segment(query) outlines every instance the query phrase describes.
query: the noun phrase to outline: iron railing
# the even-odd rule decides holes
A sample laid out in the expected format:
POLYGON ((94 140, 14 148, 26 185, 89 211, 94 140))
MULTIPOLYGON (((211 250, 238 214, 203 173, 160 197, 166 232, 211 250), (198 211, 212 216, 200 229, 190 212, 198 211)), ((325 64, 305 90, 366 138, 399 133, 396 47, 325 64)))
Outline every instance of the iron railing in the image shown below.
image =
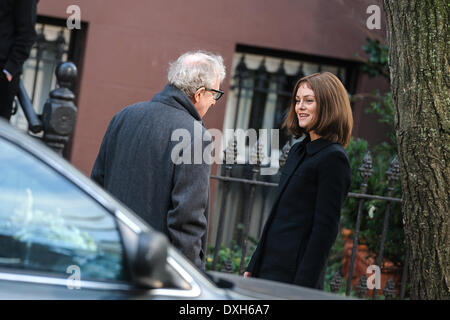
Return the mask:
POLYGON ((41 139, 50 147, 58 153, 62 155, 65 148, 74 129, 76 120, 77 110, 74 104, 75 96, 69 88, 73 86, 77 76, 77 68, 72 62, 64 62, 59 65, 55 71, 59 87, 53 90, 49 94, 49 98, 43 108, 43 114, 37 114, 27 93, 21 80, 16 102, 22 109, 28 124, 28 131, 31 132, 33 137, 41 139))
POLYGON ((41 23, 36 24, 37 39, 33 46, 29 57, 24 65, 24 70, 14 105, 12 115, 14 116, 19 108, 23 111, 25 118, 20 114, 11 119, 12 124, 22 130, 26 131, 35 138, 40 139, 62 156, 75 126, 77 110, 74 104, 75 96, 72 91, 75 86, 77 74, 77 69, 74 63, 66 61, 69 54, 69 42, 71 37, 65 26, 41 23), (25 88, 28 87, 28 93, 25 88))

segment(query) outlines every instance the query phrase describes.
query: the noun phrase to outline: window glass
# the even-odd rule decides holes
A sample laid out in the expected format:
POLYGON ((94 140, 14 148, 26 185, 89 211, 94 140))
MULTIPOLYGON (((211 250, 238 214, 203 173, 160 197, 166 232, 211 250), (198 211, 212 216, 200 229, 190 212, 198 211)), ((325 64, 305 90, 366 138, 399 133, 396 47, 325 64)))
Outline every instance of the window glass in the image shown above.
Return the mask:
POLYGON ((67 179, 39 160, 13 144, 0 139, 0 267, 4 267, 56 273, 64 277, 69 277, 73 270, 79 270, 81 280, 127 280, 120 236, 115 220, 106 210, 67 179))

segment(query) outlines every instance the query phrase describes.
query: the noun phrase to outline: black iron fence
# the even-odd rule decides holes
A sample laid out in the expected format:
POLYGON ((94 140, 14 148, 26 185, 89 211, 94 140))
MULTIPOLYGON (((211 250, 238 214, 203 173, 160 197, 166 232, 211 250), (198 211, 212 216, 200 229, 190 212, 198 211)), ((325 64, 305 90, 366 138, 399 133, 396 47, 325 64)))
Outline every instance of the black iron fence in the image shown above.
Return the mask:
MULTIPOLYGON (((263 156, 262 146, 258 143, 252 154, 251 177, 247 178, 232 176, 233 169, 236 165, 227 163, 235 163, 237 151, 236 140, 232 140, 224 151, 225 157, 225 163, 221 168, 222 172, 218 175, 212 175, 210 179, 219 181, 221 189, 220 203, 214 238, 214 248, 211 269, 217 270, 219 254, 223 241, 225 225, 225 219, 230 191, 233 184, 241 184, 249 186, 248 193, 245 197, 246 201, 246 209, 243 213, 243 226, 242 235, 238 241, 241 249, 239 271, 242 275, 245 267, 245 257, 252 252, 248 252, 249 231, 252 218, 252 209, 255 204, 255 192, 257 187, 262 187, 274 192, 279 183, 263 181, 259 175, 263 156)), ((355 266, 355 261, 358 245, 364 203, 368 200, 380 200, 386 203, 381 239, 378 252, 376 256, 376 266, 382 266, 386 238, 389 228, 389 219, 391 212, 391 204, 401 202, 400 198, 392 197, 395 183, 399 178, 399 164, 396 156, 391 162, 390 167, 386 173, 388 184, 387 195, 375 195, 367 194, 368 181, 373 171, 371 154, 367 152, 359 169, 362 180, 361 188, 359 193, 350 192, 347 197, 359 199, 356 223, 354 229, 353 244, 349 269, 346 282, 345 295, 350 296, 352 289, 356 289, 356 295, 361 298, 368 294, 367 275, 363 274, 356 288, 351 287, 355 266)), ((407 285, 408 253, 407 251, 403 262, 403 269, 399 295, 395 296, 398 290, 394 281, 391 277, 383 288, 379 288, 387 299, 397 298, 404 299, 407 285)), ((334 275, 329 284, 331 292, 338 293, 345 282, 339 270, 334 275)), ((279 160, 280 168, 284 166, 290 149, 290 141, 283 148, 279 160)), ((231 272, 231 261, 225 261, 225 267, 218 271, 231 272)), ((374 287, 372 298, 376 300, 378 288, 374 287)), ((262 225, 262 217, 261 221, 257 224, 262 225)))

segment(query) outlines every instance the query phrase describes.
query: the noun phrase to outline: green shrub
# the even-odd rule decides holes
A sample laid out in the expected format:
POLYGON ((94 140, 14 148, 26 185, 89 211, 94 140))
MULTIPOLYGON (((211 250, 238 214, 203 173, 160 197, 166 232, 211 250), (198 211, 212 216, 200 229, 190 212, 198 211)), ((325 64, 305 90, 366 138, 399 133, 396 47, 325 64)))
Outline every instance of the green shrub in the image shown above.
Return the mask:
MULTIPOLYGON (((223 271, 230 272, 230 270, 224 270, 231 267, 231 273, 239 274, 239 270, 241 261, 242 251, 241 247, 234 240, 229 248, 222 243, 219 251, 217 261, 216 267, 216 271, 223 271)), ((256 247, 257 242, 253 237, 249 237, 250 246, 246 253, 244 264, 244 271, 247 266, 256 247)), ((212 270, 212 267, 214 255, 214 246, 208 246, 208 251, 206 259, 206 270, 212 270)))
POLYGON ((361 69, 363 73, 367 74, 370 78, 378 76, 383 76, 389 79, 388 60, 388 53, 389 47, 385 44, 381 44, 378 39, 374 39, 366 38, 367 44, 362 46, 362 50, 368 55, 368 59, 365 63, 361 65, 361 69))
MULTIPOLYGON (((370 251, 377 253, 380 245, 383 226, 387 202, 380 200, 365 200, 363 206, 361 215, 360 238, 359 243, 364 243, 368 246, 370 251)), ((386 171, 390 168, 392 159, 394 158, 393 149, 387 144, 377 146, 371 151, 372 159, 373 172, 368 181, 367 194, 383 196, 387 196, 388 192, 388 182, 386 171)), ((384 253, 383 256, 395 263, 403 262, 403 231, 401 209, 400 203, 391 203, 389 224, 384 253)), ((360 193, 361 189, 362 179, 360 175, 359 169, 363 162, 364 155, 368 151, 367 142, 361 139, 352 139, 349 144, 347 151, 350 160, 352 171, 352 177, 351 192, 360 193)), ((353 230, 355 229, 359 203, 360 199, 348 197, 342 212, 341 227, 353 230)), ((401 198, 400 183, 398 179, 393 185, 394 189, 391 197, 401 198)))

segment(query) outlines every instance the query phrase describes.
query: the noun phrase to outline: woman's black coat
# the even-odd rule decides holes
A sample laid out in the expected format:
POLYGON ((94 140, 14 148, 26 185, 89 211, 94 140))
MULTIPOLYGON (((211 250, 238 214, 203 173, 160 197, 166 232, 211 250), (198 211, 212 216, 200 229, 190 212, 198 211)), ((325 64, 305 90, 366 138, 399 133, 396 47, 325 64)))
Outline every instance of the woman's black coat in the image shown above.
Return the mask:
POLYGON ((284 282, 319 289, 323 288, 323 275, 325 271, 329 252, 337 236, 341 210, 351 183, 351 171, 348 158, 344 149, 341 145, 321 138, 311 142, 309 136, 302 141, 293 145, 285 165, 282 170, 278 192, 275 202, 264 228, 261 238, 247 269, 255 277, 284 282))

